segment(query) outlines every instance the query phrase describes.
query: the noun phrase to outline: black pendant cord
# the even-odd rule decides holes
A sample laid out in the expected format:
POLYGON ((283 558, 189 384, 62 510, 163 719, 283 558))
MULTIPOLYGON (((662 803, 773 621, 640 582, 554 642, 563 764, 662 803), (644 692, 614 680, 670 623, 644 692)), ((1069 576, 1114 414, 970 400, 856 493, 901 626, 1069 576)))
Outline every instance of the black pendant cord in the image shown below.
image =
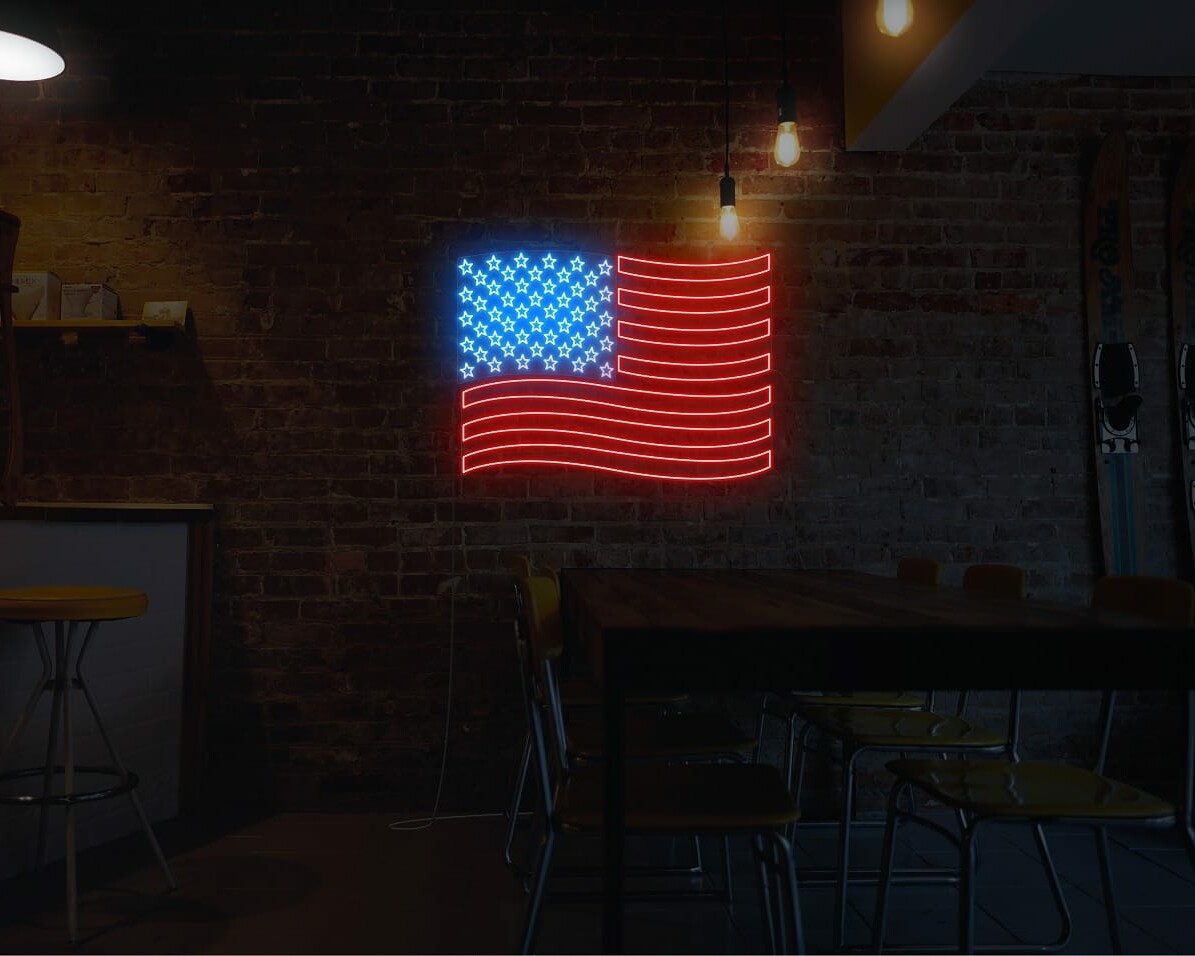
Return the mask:
POLYGON ((729 160, 730 150, 730 131, 729 118, 730 100, 729 77, 729 53, 727 19, 727 13, 724 5, 723 20, 724 76, 724 117, 725 139, 724 166, 724 175, 729 178, 730 172, 729 160))
POLYGON ((787 17, 782 5, 780 11, 781 25, 782 65, 782 87, 789 87, 788 61, 787 32, 787 17))

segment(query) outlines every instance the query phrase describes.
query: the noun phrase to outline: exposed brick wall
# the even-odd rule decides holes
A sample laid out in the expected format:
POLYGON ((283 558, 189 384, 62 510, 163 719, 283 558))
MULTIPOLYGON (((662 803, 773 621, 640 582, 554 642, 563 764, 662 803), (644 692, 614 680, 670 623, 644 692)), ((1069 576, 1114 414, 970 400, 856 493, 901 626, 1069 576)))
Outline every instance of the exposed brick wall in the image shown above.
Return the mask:
MULTIPOLYGON (((944 559, 951 583, 976 559, 1023 563, 1034 595, 1083 601, 1098 568, 1080 272, 1081 195, 1101 135, 1118 125, 1129 132, 1151 537, 1149 571, 1188 571, 1179 535, 1166 328, 1165 198, 1179 153, 1195 130, 1191 80, 988 76, 904 153, 843 152, 834 2, 790 5, 789 35, 804 154, 798 168, 781 172, 769 160, 780 52, 775 18, 736 9, 731 16, 733 162, 745 232, 736 250, 775 252, 777 464, 773 474, 735 486, 697 489, 565 474, 457 478, 454 460, 452 262, 458 251, 491 241, 576 241, 661 253, 712 255, 721 146, 721 4, 553 4, 512 13, 380 0, 372 3, 128 5, 63 14, 68 74, 42 84, 0 86, 0 205, 24 219, 17 268, 52 268, 66 281, 109 281, 132 316, 146 299, 188 298, 195 315, 195 339, 159 353, 96 337, 68 349, 47 335, 20 339, 27 423, 27 498, 215 501, 219 520, 210 733, 217 780, 295 805, 430 806, 439 765, 451 619, 455 625, 455 704, 446 802, 494 807, 507 782, 520 719, 502 549, 561 565, 836 566, 888 571, 908 552, 944 559), (463 575, 453 618, 444 588, 463 575)), ((1063 718, 1034 731, 1067 739, 1063 718)))

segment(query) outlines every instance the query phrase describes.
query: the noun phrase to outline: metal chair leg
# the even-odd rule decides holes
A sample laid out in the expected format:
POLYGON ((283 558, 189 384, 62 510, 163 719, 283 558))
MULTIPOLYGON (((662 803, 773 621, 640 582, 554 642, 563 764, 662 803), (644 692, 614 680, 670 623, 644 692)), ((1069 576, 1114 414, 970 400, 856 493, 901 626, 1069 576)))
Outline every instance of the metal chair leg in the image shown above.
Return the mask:
MULTIPOLYGON (((791 843, 781 833, 770 833, 769 837, 779 857, 776 864, 781 871, 782 879, 778 882, 782 883, 786 894, 787 910, 792 923, 793 952, 799 954, 805 953, 805 942, 795 863, 791 843)), ((783 927, 783 912, 781 918, 783 927)))
POLYGON ((1111 868, 1110 851, 1106 828, 1101 826, 1096 828, 1096 839, 1100 868, 1101 882, 1105 905, 1112 951, 1118 954, 1123 952, 1123 944, 1120 929, 1111 868))
POLYGON ((1061 884, 1046 841, 1043 826, 1039 823, 1033 823, 1032 828, 1036 844, 1045 869, 1052 896, 1061 921, 1061 931, 1055 943, 1050 945, 1049 949, 1059 949, 1066 945, 1070 938, 1072 930, 1072 921, 1061 884))
MULTIPOLYGON (((69 939, 73 944, 78 938, 77 901, 78 900, 74 806, 69 800, 65 806, 65 857, 67 892, 67 922, 69 939)), ((74 794, 74 744, 72 731, 70 683, 65 678, 65 668, 64 674, 62 701, 64 794, 74 794)), ((69 659, 70 645, 76 629, 76 622, 71 622, 66 639, 63 660, 69 659)))
POLYGON ((976 834, 976 826, 974 825, 961 835, 960 844, 959 894, 959 953, 974 954, 975 865, 973 847, 976 834))
POLYGON ((839 828, 839 856, 835 904, 834 945, 837 950, 845 947, 845 930, 848 886, 849 882, 849 855, 851 822, 854 809, 854 789, 853 782, 856 761, 862 750, 853 750, 848 753, 844 746, 841 790, 842 800, 839 828))
POLYGON ((525 954, 533 952, 539 925, 539 920, 547 882, 551 867, 556 835, 550 826, 546 833, 540 855, 529 900, 521 942, 520 953, 525 954))
POLYGON ((770 867, 766 855, 762 836, 756 833, 752 838, 756 861, 763 923, 768 933, 769 953, 774 954, 779 952, 780 948, 773 905, 770 867))
POLYGON ((887 909, 888 895, 895 854, 895 832, 899 814, 898 807, 899 796, 903 786, 899 781, 893 785, 889 798, 886 821, 881 852, 881 867, 876 897, 876 907, 873 922, 873 950, 876 954, 882 951, 887 909))
POLYGON ((507 817, 507 825, 503 853, 503 858, 506 865, 514 871, 517 875, 521 875, 513 861, 513 843, 531 758, 531 737, 529 731, 525 736, 520 760, 507 817))
POLYGON ((52 660, 47 649, 44 637, 39 631, 39 624, 31 625, 36 641, 37 648, 42 662, 42 674, 32 689, 24 707, 16 721, 4 746, 0 751, 0 757, 7 755, 19 741, 42 696, 50 684, 54 672, 52 660))

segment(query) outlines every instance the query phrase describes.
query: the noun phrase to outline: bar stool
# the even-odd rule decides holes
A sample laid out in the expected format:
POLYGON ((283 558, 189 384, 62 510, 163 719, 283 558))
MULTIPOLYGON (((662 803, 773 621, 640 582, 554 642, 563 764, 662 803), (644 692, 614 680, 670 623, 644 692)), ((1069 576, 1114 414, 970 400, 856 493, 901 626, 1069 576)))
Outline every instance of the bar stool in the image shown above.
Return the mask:
POLYGON ((15 746, 45 691, 53 692, 45 762, 42 766, 0 772, 0 782, 40 776, 43 781, 40 794, 0 795, 0 804, 40 805, 36 866, 39 870, 44 862, 47 828, 47 806, 64 806, 65 824, 68 933, 72 942, 78 939, 74 805, 128 794, 170 890, 177 887, 136 792, 138 777, 124 766, 116 751, 82 672, 83 659, 101 622, 127 619, 143 615, 149 603, 144 590, 90 586, 40 586, 0 589, 0 621, 28 623, 34 636, 42 663, 42 673, 12 731, 0 758, 15 746), (81 690, 112 761, 112 766, 75 765, 70 688, 81 690), (75 773, 87 773, 113 779, 112 785, 90 790, 75 790, 75 773), (88 625, 74 660, 74 678, 69 677, 73 644, 82 623, 88 625), (55 655, 50 656, 43 625, 53 622, 55 631, 55 655), (62 729, 62 763, 55 763, 60 720, 62 729), (56 793, 52 784, 55 775, 63 775, 62 793, 56 793))

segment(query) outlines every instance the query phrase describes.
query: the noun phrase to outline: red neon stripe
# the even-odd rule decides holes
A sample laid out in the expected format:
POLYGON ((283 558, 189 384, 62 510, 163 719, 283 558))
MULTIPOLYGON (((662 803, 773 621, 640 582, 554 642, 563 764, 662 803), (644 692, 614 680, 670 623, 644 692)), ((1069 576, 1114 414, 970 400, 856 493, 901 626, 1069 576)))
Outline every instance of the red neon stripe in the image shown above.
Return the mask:
POLYGON ((629 477, 695 482, 724 481, 750 477, 766 473, 772 469, 772 455, 770 451, 759 457, 759 465, 730 469, 713 470, 705 474, 693 474, 682 470, 672 471, 661 469, 652 471, 615 467, 598 462, 561 457, 513 458, 477 464, 469 466, 462 462, 462 474, 510 466, 526 465, 568 467, 618 474, 629 477))
POLYGON ((764 286, 741 293, 711 296, 707 295, 700 296, 654 293, 620 287, 617 291, 617 303, 621 307, 637 311, 644 311, 668 314, 697 316, 704 315, 720 315, 745 312, 768 306, 771 302, 770 286, 764 286), (696 302, 709 303, 715 307, 707 309, 685 309, 665 308, 662 303, 658 305, 636 302, 635 297, 673 302, 690 303, 696 302), (753 296, 754 300, 738 306, 720 305, 714 300, 726 299, 740 301, 753 296))
MULTIPOLYGON (((541 378, 507 379, 480 383, 461 391, 462 408, 468 408, 513 397, 528 398, 545 398, 553 400, 585 401, 594 404, 638 410, 639 406, 624 406, 616 403, 565 395, 561 396, 551 392, 542 395, 532 392, 510 391, 505 387, 524 385, 537 388, 560 386, 580 387, 587 391, 629 393, 636 396, 651 396, 667 399, 689 398, 708 402, 710 395, 651 391, 646 389, 617 386, 593 381, 541 378), (475 393, 481 391, 492 391, 499 387, 503 394, 497 396, 470 398, 475 393)), ((765 394, 770 398, 770 386, 744 392, 732 392, 717 397, 723 398, 743 398, 765 394)))
MULTIPOLYGON (((530 427, 526 428, 507 428, 475 433, 469 440, 472 445, 480 444, 484 448, 471 450, 469 454, 475 454, 482 450, 509 447, 505 444, 481 442, 483 438, 515 434, 529 438, 540 435, 557 435, 590 438, 605 442, 680 450, 715 450, 737 448, 759 444, 767 440, 769 434, 759 435, 737 441, 688 444, 626 438, 597 432, 558 428, 530 427)), ((544 441, 543 447, 575 447, 571 445, 559 445, 544 441)), ((539 445, 539 442, 528 442, 529 445, 539 445)))
MULTIPOLYGON (((679 348, 708 348, 712 347, 723 348, 744 345, 768 339, 771 335, 770 318, 758 322, 736 327, 740 329, 762 328, 759 334, 735 339, 722 339, 709 342, 681 342, 667 339, 645 338, 632 336, 623 331, 624 328, 639 327, 669 333, 678 333, 688 331, 674 328, 649 326, 623 321, 618 322, 618 332, 620 339, 651 346, 679 348)), ((716 330, 721 332, 731 330, 716 330)))
MULTIPOLYGON (((537 427, 534 423, 545 418, 575 419, 587 422, 598 422, 648 430, 658 434, 662 423, 611 419, 606 417, 567 412, 538 410, 533 413, 525 412, 506 412, 475 418, 461 425, 461 438, 464 443, 487 432, 469 432, 470 426, 479 426, 487 422, 531 419, 533 424, 524 427, 537 427)), ((766 418, 740 425, 699 425, 688 422, 677 423, 671 432, 735 432, 757 427, 763 427, 765 437, 771 437, 771 418, 766 418)))
POLYGON ((643 378, 682 382, 722 382, 739 380, 763 374, 771 370, 771 357, 769 352, 735 361, 706 363, 696 362, 673 362, 620 355, 616 357, 617 369, 620 374, 643 378), (730 368, 749 366, 737 374, 730 374, 730 368), (707 370, 725 372, 721 375, 707 375, 703 373, 707 370), (663 374, 670 371, 674 374, 663 374))
POLYGON ((621 255, 617 256, 617 272, 628 277, 659 281, 719 282, 750 278, 771 273, 771 257, 769 253, 731 262, 709 263, 679 263, 645 259, 621 255), (709 278, 709 272, 716 269, 732 270, 729 275, 709 278), (670 271, 682 274, 678 276, 664 275, 670 271), (642 272, 633 270, 640 267, 648 269, 642 272), (757 271, 747 271, 759 267, 757 271))

